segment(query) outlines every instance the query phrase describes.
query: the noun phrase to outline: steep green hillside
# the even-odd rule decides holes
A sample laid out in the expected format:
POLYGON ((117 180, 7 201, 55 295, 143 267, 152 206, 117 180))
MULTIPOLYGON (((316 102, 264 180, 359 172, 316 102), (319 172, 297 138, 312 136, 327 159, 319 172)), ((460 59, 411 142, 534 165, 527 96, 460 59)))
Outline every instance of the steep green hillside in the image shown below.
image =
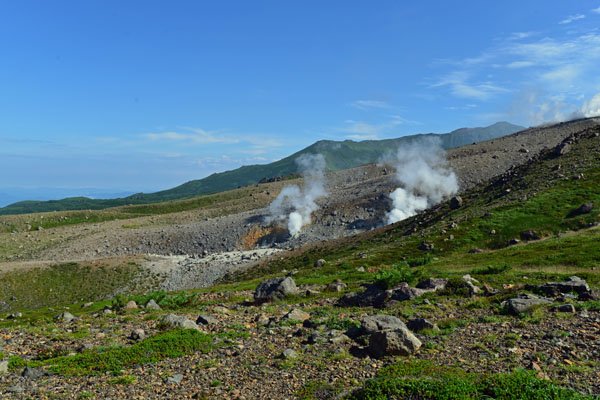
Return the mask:
POLYGON ((141 193, 118 199, 93 199, 78 197, 49 201, 22 201, 0 209, 0 215, 53 211, 80 210, 95 210, 124 205, 145 204, 187 198, 200 195, 215 193, 257 183, 262 179, 291 176, 297 172, 296 158, 303 154, 319 153, 324 156, 329 170, 333 171, 376 162, 386 153, 403 144, 424 136, 439 137, 444 148, 451 148, 508 135, 525 128, 505 122, 500 122, 484 128, 462 128, 446 134, 437 134, 415 135, 394 139, 356 142, 348 140, 343 142, 331 141, 320 141, 302 150, 283 159, 270 164, 245 166, 231 171, 213 174, 203 179, 190 181, 174 188, 149 194, 141 193))

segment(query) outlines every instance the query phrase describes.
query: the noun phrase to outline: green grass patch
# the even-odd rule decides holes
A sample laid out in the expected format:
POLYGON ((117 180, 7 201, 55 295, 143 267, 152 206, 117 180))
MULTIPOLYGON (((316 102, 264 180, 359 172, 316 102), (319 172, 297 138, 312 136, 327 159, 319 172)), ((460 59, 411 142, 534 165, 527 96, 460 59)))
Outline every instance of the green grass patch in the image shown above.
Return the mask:
POLYGON ((196 352, 207 353, 219 345, 215 339, 218 335, 210 335, 194 330, 173 330, 162 333, 129 346, 104 347, 91 349, 75 355, 58 357, 42 361, 29 363, 35 366, 47 366, 50 371, 61 375, 74 376, 94 375, 109 372, 115 374, 120 374, 122 370, 138 365, 157 362, 164 359, 179 357, 196 352))
POLYGON ((48 267, 6 272, 0 275, 0 299, 14 299, 8 302, 10 310, 31 309, 63 305, 104 299, 111 296, 119 289, 128 285, 139 271, 139 267, 134 263, 127 263, 117 266, 89 266, 76 263, 65 263, 53 265, 48 267))
POLYGON ((352 400, 414 399, 445 400, 458 399, 507 399, 541 400, 592 399, 593 397, 580 394, 572 390, 558 386, 551 382, 538 379, 532 371, 518 370, 511 373, 482 374, 468 373, 456 367, 436 366, 431 361, 413 360, 406 360, 392 365, 381 370, 374 379, 368 380, 362 388, 350 396, 352 400))

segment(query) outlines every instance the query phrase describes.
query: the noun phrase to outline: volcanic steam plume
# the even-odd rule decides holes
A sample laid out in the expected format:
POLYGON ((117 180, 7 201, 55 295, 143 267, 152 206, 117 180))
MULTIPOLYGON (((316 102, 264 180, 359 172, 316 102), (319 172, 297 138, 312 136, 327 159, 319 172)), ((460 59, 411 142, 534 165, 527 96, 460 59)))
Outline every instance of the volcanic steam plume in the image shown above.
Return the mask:
POLYGON ((396 169, 396 180, 402 185, 390 194, 393 203, 393 208, 387 215, 387 223, 394 223, 410 217, 440 202, 458 191, 458 182, 455 174, 447 164, 444 150, 440 147, 440 140, 436 138, 427 138, 410 143, 399 148, 391 163, 396 169))
POLYGON ((319 208, 315 201, 326 195, 325 182, 325 178, 324 174, 326 165, 324 157, 320 154, 305 154, 296 159, 299 171, 304 179, 304 184, 302 188, 296 185, 286 186, 277 197, 269 206, 270 215, 266 219, 267 224, 274 221, 283 222, 287 222, 288 231, 292 236, 296 236, 300 232, 301 228, 311 222, 311 214, 319 208))

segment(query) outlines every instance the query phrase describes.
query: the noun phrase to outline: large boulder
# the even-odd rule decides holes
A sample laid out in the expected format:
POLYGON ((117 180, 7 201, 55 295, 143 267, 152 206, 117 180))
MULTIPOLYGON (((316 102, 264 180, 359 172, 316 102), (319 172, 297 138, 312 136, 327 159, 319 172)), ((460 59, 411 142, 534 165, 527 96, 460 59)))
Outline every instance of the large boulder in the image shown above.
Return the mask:
POLYGON ((561 282, 551 282, 538 286, 537 290, 548 296, 558 296, 565 293, 575 292, 579 294, 592 292, 590 288, 586 281, 576 276, 572 276, 565 281, 561 282))
POLYGON ((518 298, 514 298, 507 300, 504 304, 505 309, 509 314, 518 315, 528 312, 537 307, 552 303, 549 300, 535 296, 531 295, 524 295, 518 298))
POLYGON ((392 356, 401 355, 406 356, 414 353, 418 351, 422 344, 418 338, 414 335, 400 319, 394 316, 386 315, 366 316, 362 321, 361 326, 361 330, 363 334, 369 335, 368 353, 375 358, 380 358, 386 356, 392 356))
POLYGON ((381 315, 368 316, 364 318, 361 322, 361 329, 364 334, 371 334, 377 332, 384 331, 388 331, 400 329, 407 329, 406 325, 399 318, 390 315, 380 314, 381 315))
POLYGON ((254 299, 256 303, 262 303, 271 301, 284 299, 286 297, 298 293, 298 289, 294 280, 290 277, 286 277, 284 278, 274 278, 261 282, 257 287, 254 294, 254 299))
POLYGON ((422 344, 420 340, 406 328, 390 331, 375 332, 370 337, 368 350, 370 355, 375 358, 379 358, 387 356, 407 356, 416 353, 420 348, 422 344))

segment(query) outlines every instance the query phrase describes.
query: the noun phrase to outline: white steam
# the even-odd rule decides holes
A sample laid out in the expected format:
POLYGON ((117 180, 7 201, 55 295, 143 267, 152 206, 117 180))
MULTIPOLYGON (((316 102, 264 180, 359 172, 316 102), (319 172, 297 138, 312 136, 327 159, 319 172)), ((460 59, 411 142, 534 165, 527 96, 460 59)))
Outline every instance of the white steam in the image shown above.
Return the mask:
POLYGON ((441 148, 439 138, 427 138, 404 145, 399 148, 393 163, 396 170, 396 179, 402 185, 390 194, 393 203, 393 209, 387 214, 387 223, 394 223, 410 217, 440 202, 458 191, 458 182, 455 173, 448 167, 444 150, 441 148))
POLYGON ((583 104, 581 110, 582 115, 587 118, 596 117, 600 116, 600 93, 598 93, 588 101, 583 104))
POLYGON ((304 180, 304 184, 302 188, 296 185, 286 186, 269 206, 270 215, 266 220, 267 224, 274 221, 287 222, 288 230, 292 236, 296 236, 300 232, 302 227, 310 223, 312 213, 319 208, 315 201, 326 195, 325 182, 325 158, 320 154, 305 154, 296 159, 299 170, 304 180))

